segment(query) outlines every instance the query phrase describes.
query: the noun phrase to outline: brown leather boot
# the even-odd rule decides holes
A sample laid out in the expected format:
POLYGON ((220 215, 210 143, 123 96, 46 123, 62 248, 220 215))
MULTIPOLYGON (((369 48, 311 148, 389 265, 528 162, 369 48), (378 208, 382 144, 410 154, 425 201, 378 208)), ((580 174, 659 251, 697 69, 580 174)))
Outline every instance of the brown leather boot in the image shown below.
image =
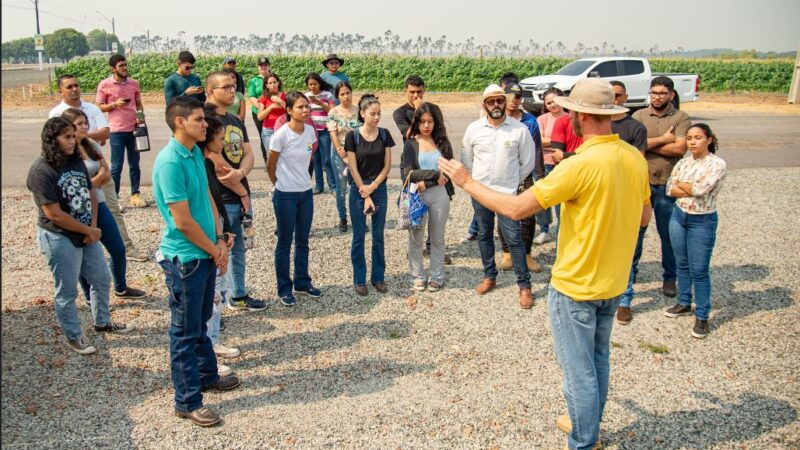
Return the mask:
POLYGON ((616 321, 622 325, 628 325, 632 320, 632 311, 630 307, 625 307, 619 306, 616 313, 616 321))
POLYGON ((519 295, 519 304, 522 309, 531 309, 534 305, 534 299, 532 293, 531 288, 521 288, 519 295))
POLYGON ((484 278, 482 282, 476 286, 475 290, 479 295, 483 295, 491 291, 496 285, 496 281, 492 279, 488 278, 484 278))
POLYGON ((496 265, 499 270, 511 270, 513 267, 513 263, 510 252, 503 252, 502 258, 500 262, 496 265))
POLYGON ((542 267, 534 260, 531 254, 527 254, 526 257, 526 261, 529 271, 536 273, 540 273, 542 271, 542 267))
POLYGON ((187 419, 202 427, 210 427, 220 422, 221 420, 220 416, 206 406, 203 406, 190 412, 183 412, 176 410, 175 411, 176 416, 187 419))

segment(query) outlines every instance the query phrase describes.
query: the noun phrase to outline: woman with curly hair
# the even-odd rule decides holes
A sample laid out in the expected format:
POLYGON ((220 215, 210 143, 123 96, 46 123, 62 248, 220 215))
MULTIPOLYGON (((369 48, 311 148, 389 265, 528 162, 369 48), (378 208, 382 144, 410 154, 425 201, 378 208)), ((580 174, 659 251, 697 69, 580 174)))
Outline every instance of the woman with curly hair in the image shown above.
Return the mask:
POLYGON ((38 244, 53 274, 55 285, 55 312, 70 348, 81 354, 90 354, 96 351, 83 337, 75 303, 79 276, 84 276, 90 285, 91 308, 96 332, 130 333, 134 327, 111 321, 109 306, 109 285, 111 278, 99 241, 102 233, 97 224, 98 217, 96 192, 76 145, 75 127, 65 118, 56 117, 48 120, 42 130, 42 154, 32 165, 28 173, 27 187, 33 194, 38 211, 38 244))

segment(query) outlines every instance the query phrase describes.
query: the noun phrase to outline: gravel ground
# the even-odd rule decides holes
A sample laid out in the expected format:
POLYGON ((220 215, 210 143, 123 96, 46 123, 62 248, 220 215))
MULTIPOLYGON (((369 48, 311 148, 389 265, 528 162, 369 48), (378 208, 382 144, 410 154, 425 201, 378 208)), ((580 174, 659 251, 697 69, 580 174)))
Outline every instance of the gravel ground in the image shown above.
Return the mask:
MULTIPOLYGON (((147 290, 150 296, 142 300, 112 301, 114 319, 134 323, 139 330, 131 336, 99 336, 90 330, 90 311, 83 301, 79 309, 85 332, 99 349, 95 356, 79 356, 65 346, 53 312, 51 276, 36 246, 32 198, 24 189, 2 189, 2 246, 2 443, 4 448, 520 448, 562 448, 565 436, 555 427, 555 416, 565 410, 544 297, 555 248, 552 243, 534 250, 545 271, 533 276, 536 307, 520 311, 512 273, 501 273, 498 289, 479 299, 472 289, 482 276, 476 244, 458 245, 472 213, 463 191, 455 198, 446 242, 454 255, 454 266, 447 266, 448 287, 440 293, 411 296, 407 286, 406 233, 394 231, 393 207, 386 235, 389 295, 353 296, 348 250, 351 236, 338 234, 333 195, 316 196, 311 273, 324 295, 320 300, 303 300, 293 309, 284 308, 275 300, 273 214, 268 195, 254 198, 259 241, 248 263, 248 283, 255 296, 270 299, 266 312, 226 312, 225 343, 241 348, 244 356, 229 362, 244 382, 238 391, 207 394, 205 402, 224 415, 224 426, 203 430, 173 416, 166 330, 169 318, 162 275, 154 262, 129 264, 129 283, 147 290)), ((721 218, 712 271, 714 305, 711 336, 701 342, 690 337, 691 318, 666 319, 661 311, 672 303, 660 294, 660 270, 654 226, 647 232, 632 325, 614 327, 611 386, 601 437, 608 448, 633 449, 800 449, 799 343, 800 241, 795 214, 800 168, 736 170, 729 174, 720 199, 721 218)), ((127 226, 142 249, 156 251, 161 223, 155 208, 126 211, 127 226)), ((265 184, 255 183, 255 192, 265 193, 265 184)))

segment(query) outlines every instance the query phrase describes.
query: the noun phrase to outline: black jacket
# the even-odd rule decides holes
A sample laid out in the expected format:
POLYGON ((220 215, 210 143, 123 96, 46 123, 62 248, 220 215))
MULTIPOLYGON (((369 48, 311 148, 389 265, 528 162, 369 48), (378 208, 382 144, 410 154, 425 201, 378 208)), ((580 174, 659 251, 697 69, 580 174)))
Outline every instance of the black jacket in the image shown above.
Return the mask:
MULTIPOLYGON (((419 144, 417 140, 412 138, 405 142, 401 158, 400 167, 401 177, 404 182, 407 175, 411 172, 410 182, 416 183, 421 181, 425 183, 426 188, 432 187, 438 185, 438 180, 441 173, 437 170, 420 170, 418 159, 419 149, 419 144)), ((455 193, 452 181, 448 179, 444 187, 451 200, 455 193)))

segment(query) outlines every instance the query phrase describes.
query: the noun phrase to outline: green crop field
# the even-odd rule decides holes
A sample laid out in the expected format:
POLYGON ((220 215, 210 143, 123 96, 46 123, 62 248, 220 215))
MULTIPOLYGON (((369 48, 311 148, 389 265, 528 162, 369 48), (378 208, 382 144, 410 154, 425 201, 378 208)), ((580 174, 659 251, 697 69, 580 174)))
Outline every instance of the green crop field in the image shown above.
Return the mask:
MULTIPOLYGON (((490 82, 498 79, 505 72, 512 71, 522 78, 555 72, 571 60, 560 58, 530 58, 526 59, 499 57, 495 58, 447 57, 430 58, 370 56, 345 56, 346 63, 342 70, 353 80, 355 90, 401 91, 406 76, 413 74, 423 77, 428 91, 480 91, 490 82)), ((651 64, 654 72, 698 73, 701 77, 701 91, 724 91, 730 88, 731 78, 736 77, 736 90, 771 92, 789 92, 794 62, 786 60, 757 61, 753 60, 725 61, 702 59, 652 59, 651 64)), ((175 55, 145 54, 129 56, 129 68, 131 75, 139 81, 144 91, 161 91, 165 77, 176 70, 175 55)), ((303 78, 310 72, 323 70, 320 56, 271 56, 272 69, 282 77, 285 89, 303 89, 303 78)), ((75 73, 86 90, 94 90, 100 80, 109 74, 106 57, 77 58, 57 70, 57 74, 75 73)), ((222 67, 222 57, 210 56, 198 56, 195 71, 201 78, 211 71, 222 67)), ((246 80, 257 73, 255 56, 237 57, 238 68, 246 80)))

